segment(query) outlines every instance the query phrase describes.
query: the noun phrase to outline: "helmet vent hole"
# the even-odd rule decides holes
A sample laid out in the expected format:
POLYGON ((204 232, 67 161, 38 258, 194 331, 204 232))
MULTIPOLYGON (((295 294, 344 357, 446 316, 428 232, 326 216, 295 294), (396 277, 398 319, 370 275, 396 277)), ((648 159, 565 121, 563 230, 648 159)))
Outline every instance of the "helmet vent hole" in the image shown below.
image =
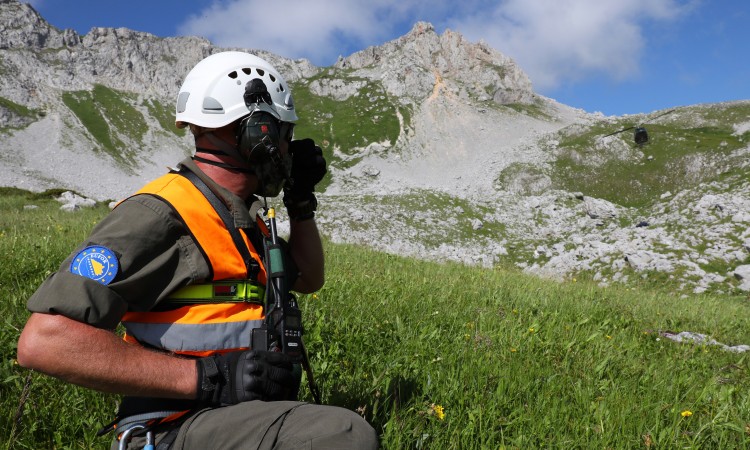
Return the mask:
POLYGON ((272 74, 269 74, 269 77, 273 83, 274 81, 275 83, 276 79, 272 74))
POLYGON ((264 76, 264 70, 260 69, 256 69, 257 72, 261 77, 264 76))
POLYGON ((228 76, 233 79, 235 79, 239 76, 238 75, 236 71, 234 71, 230 73, 229 72, 228 76))
POLYGON ((249 75, 251 74, 252 70, 251 68, 243 68, 242 70, 244 74, 249 75))
POLYGON ((279 85, 279 88, 278 88, 280 92, 283 92, 284 91, 284 87, 283 85, 279 85))

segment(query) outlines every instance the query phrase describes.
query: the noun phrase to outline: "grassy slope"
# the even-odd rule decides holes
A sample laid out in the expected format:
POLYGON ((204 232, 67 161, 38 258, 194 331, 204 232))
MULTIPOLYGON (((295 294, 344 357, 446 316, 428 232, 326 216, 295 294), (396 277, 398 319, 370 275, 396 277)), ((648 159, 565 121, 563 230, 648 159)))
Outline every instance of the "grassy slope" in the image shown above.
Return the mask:
MULTIPOLYGON (((293 84, 292 88, 300 117, 295 130, 295 135, 314 139, 320 145, 329 164, 340 169, 345 169, 359 162, 358 150, 372 143, 389 142, 394 145, 399 135, 400 126, 395 107, 395 102, 385 91, 380 83, 358 78, 349 78, 345 72, 328 69, 313 77, 293 84), (340 79, 346 82, 364 82, 364 86, 344 102, 316 95, 310 90, 309 84, 317 80, 326 80, 333 78, 340 79)), ((322 192, 330 182, 330 173, 317 187, 322 192)), ((398 107, 400 113, 408 122, 410 114, 407 107, 398 107)))
POLYGON ((71 91, 62 93, 62 100, 85 128, 97 144, 99 150, 109 154, 120 166, 132 168, 136 165, 136 157, 142 149, 144 138, 150 128, 159 133, 170 132, 182 136, 186 131, 177 129, 174 125, 173 110, 154 98, 144 98, 139 106, 137 96, 133 94, 114 90, 105 86, 96 84, 91 91, 71 91))
MULTIPOLYGON (((585 282, 558 284, 506 271, 472 269, 457 265, 428 263, 367 251, 357 247, 326 245, 328 282, 318 294, 303 297, 308 346, 325 402, 359 410, 380 431, 384 448, 637 448, 738 448, 747 447, 750 422, 749 365, 746 357, 714 347, 677 344, 660 337, 658 330, 688 330, 708 334, 726 344, 750 343, 748 299, 703 297, 679 298, 655 291, 618 288, 601 289, 585 282)), ((26 318, 25 300, 106 211, 104 207, 72 214, 60 212, 55 201, 5 189, 0 194, 0 308, 0 441, 9 448, 103 448, 109 439, 93 437, 96 430, 110 419, 117 399, 69 386, 39 374, 32 374, 15 365, 15 342, 26 318), (25 384, 30 386, 19 421, 14 421, 25 384), (39 210, 23 210, 23 204, 39 204, 39 210)))
POLYGON ((750 139, 750 132, 737 134, 731 124, 750 122, 750 102, 682 107, 652 124, 646 123, 650 138, 649 143, 639 148, 634 142, 632 131, 621 133, 604 145, 597 141, 607 134, 625 128, 639 125, 641 120, 647 121, 647 116, 632 118, 619 118, 614 124, 608 121, 585 128, 575 127, 563 131, 557 154, 557 160, 551 176, 559 188, 572 192, 580 191, 589 196, 601 198, 623 206, 648 206, 666 192, 674 193, 735 174, 741 155, 731 156, 733 151, 747 146, 750 139))
POLYGON ((2 187, 0 191, 0 268, 0 335, 0 445, 9 448, 102 448, 105 441, 94 439, 95 431, 109 420, 116 407, 116 398, 86 391, 79 388, 67 386, 47 377, 21 369, 15 362, 15 347, 20 330, 28 315, 24 304, 40 283, 53 271, 57 269, 62 260, 88 233, 93 226, 106 212, 106 206, 70 214, 60 211, 59 204, 48 195, 34 195, 2 187), (18 429, 15 419, 23 389, 27 384, 30 388, 18 429), (24 210, 23 205, 38 205, 38 209, 24 210), (10 440, 14 432, 17 438, 10 440))
MULTIPOLYGON (((23 105, 18 104, 10 100, 0 96, 0 112, 4 112, 17 120, 28 123, 32 122, 40 117, 44 116, 45 113, 42 111, 31 109, 23 105)), ((0 127, 0 133, 5 133, 19 126, 12 127, 0 127)), ((0 64, 0 73, 2 73, 2 67, 0 64)))

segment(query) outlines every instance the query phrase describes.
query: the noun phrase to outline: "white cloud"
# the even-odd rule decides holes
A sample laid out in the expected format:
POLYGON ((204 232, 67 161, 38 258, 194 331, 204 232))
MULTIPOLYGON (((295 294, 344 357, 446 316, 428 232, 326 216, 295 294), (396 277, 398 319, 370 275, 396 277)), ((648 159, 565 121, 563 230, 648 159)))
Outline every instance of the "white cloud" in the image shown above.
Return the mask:
POLYGON ((394 37, 392 27, 382 26, 398 18, 405 8, 410 8, 409 2, 394 0, 369 1, 365 0, 329 0, 324 3, 305 0, 288 0, 274 4, 260 0, 234 0, 220 3, 214 2, 211 7, 192 17, 180 27, 180 34, 204 36, 217 45, 264 49, 288 57, 305 57, 314 61, 328 60, 332 63, 334 58, 351 48, 359 49, 394 37))
POLYGON ((692 8, 698 0, 466 0, 460 2, 441 0, 426 2, 419 0, 329 0, 324 3, 305 0, 286 0, 271 4, 260 0, 230 0, 213 4, 183 24, 179 33, 204 36, 220 46, 264 49, 288 57, 305 57, 319 64, 331 64, 339 54, 345 55, 370 45, 378 45, 403 34, 418 20, 430 21, 439 29, 447 26, 474 41, 483 40, 501 52, 514 58, 529 75, 536 88, 543 91, 593 75, 604 75, 614 80, 628 79, 638 74, 640 61, 648 40, 644 28, 673 20, 692 8))
POLYGON ((692 4, 681 3, 677 0, 639 0, 617 1, 589 0, 508 0, 497 4, 495 8, 482 14, 454 19, 453 24, 457 30, 462 30, 469 39, 483 39, 493 47, 514 58, 529 75, 538 90, 552 89, 565 82, 580 80, 593 74, 603 74, 617 82, 638 75, 641 57, 647 44, 647 37, 643 27, 675 19, 692 8, 692 4))

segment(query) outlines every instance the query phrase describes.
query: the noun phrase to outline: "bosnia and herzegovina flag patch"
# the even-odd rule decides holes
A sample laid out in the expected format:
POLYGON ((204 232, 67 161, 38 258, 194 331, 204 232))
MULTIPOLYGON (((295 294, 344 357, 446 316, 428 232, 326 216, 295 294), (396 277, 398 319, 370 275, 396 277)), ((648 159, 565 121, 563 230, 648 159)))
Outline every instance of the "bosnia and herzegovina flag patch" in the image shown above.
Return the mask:
POLYGON ((117 274, 119 266, 117 258, 113 251, 103 246, 88 246, 82 250, 76 255, 71 263, 70 270, 72 273, 86 277, 105 285, 111 283, 117 274))

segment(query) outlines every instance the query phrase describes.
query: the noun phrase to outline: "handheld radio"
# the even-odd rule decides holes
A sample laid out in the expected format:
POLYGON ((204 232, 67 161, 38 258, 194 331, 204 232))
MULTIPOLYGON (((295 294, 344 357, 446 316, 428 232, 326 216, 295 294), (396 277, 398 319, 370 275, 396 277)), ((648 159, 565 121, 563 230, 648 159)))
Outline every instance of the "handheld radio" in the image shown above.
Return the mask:
POLYGON ((299 309, 296 297, 288 290, 285 269, 283 259, 283 251, 278 239, 274 208, 268 208, 268 222, 270 233, 270 238, 264 238, 265 256, 267 271, 266 306, 265 319, 261 327, 253 329, 251 337, 251 344, 252 348, 281 352, 291 357, 294 362, 301 364, 306 373, 310 390, 316 403, 320 403, 320 394, 314 379, 308 356, 302 340, 303 331, 301 310, 299 309))

